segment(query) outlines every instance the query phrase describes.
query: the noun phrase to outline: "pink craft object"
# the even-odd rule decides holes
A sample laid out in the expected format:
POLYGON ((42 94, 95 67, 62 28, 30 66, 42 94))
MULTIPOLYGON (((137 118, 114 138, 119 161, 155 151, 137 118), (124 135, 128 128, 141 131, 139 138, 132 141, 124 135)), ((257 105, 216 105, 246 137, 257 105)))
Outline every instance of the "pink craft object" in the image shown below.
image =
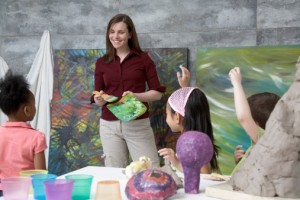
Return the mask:
POLYGON ((128 181, 125 190, 126 195, 129 200, 163 200, 177 193, 177 187, 175 182, 173 178, 168 174, 160 170, 153 170, 149 169, 140 172, 131 177, 128 181))

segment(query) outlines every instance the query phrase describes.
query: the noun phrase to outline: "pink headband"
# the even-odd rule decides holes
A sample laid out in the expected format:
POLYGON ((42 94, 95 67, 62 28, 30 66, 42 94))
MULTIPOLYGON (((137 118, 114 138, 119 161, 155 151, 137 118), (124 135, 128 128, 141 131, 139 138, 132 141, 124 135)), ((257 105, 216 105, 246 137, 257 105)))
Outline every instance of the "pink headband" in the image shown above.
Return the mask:
POLYGON ((180 114, 184 117, 185 115, 185 106, 188 100, 191 93, 194 89, 200 89, 196 87, 183 87, 173 92, 168 99, 168 102, 172 109, 180 114))

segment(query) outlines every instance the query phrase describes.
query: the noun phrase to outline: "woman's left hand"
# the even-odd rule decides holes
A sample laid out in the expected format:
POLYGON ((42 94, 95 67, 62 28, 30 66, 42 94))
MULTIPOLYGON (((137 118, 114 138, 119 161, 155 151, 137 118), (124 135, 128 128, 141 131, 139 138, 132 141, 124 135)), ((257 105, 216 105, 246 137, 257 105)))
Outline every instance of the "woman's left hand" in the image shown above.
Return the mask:
POLYGON ((123 92, 122 96, 124 96, 129 94, 130 95, 135 96, 133 92, 129 91, 124 91, 126 92, 123 92))

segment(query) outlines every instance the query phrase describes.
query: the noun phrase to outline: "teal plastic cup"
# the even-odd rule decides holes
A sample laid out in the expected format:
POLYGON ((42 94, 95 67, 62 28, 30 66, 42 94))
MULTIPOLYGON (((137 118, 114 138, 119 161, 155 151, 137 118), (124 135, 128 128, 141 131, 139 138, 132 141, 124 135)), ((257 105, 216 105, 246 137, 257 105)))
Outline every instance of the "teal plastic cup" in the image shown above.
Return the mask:
POLYGON ((44 182, 45 189, 46 195, 46 199, 49 200, 71 200, 72 198, 72 192, 74 184, 74 180, 66 179, 56 179, 54 180, 49 180, 44 182))
POLYGON ((2 178, 1 181, 2 188, 3 192, 3 196, 5 200, 28 200, 29 195, 29 191, 31 184, 31 178, 29 177, 11 177, 9 178, 2 178))
POLYGON ((68 175, 64 177, 67 179, 74 180, 74 185, 72 193, 72 200, 83 200, 90 199, 90 193, 93 177, 92 175, 80 174, 74 174, 72 175, 68 175))
POLYGON ((45 188, 44 187, 44 182, 48 180, 55 180, 57 176, 54 174, 36 174, 31 176, 32 180, 33 191, 34 195, 34 199, 39 200, 46 200, 45 188))

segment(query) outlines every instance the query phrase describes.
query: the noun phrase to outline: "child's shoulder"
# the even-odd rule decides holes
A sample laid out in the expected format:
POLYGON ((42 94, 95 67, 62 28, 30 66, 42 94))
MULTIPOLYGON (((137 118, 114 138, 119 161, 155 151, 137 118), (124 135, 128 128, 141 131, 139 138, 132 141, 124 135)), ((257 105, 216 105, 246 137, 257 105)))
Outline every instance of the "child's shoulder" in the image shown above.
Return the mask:
POLYGON ((42 132, 36 129, 32 129, 32 133, 34 136, 42 139, 45 138, 45 133, 42 132))
POLYGON ((5 132, 21 133, 23 134, 27 133, 39 135, 44 135, 44 133, 38 130, 33 128, 30 123, 24 122, 6 122, 0 126, 0 131, 1 129, 5 130, 5 132))

